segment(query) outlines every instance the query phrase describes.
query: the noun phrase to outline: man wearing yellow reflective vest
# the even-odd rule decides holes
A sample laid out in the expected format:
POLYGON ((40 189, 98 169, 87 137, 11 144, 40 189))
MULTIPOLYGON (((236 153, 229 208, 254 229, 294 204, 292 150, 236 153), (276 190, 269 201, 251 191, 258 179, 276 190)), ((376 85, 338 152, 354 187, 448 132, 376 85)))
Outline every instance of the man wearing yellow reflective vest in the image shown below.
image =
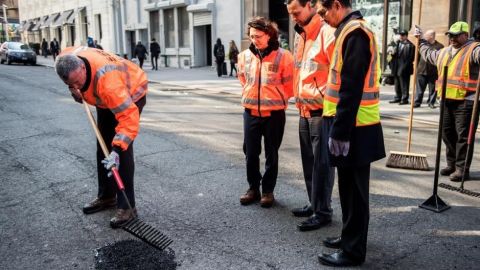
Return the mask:
POLYGON ((323 117, 324 127, 329 130, 329 148, 331 165, 337 167, 338 177, 338 184, 342 213, 343 226, 341 236, 328 238, 323 242, 326 247, 340 249, 332 254, 323 254, 318 257, 320 263, 333 266, 350 266, 362 264, 365 260, 369 218, 369 191, 370 163, 385 157, 385 153, 382 128, 380 123, 379 106, 379 83, 380 75, 379 62, 376 39, 374 33, 368 28, 359 11, 352 12, 351 0, 319 0, 318 13, 333 27, 337 28, 335 32, 335 47, 331 61, 326 91, 324 99, 323 117))
POLYGON ((97 157, 98 193, 97 198, 83 207, 83 213, 90 214, 109 208, 117 206, 116 214, 110 221, 111 228, 119 228, 135 216, 129 208, 127 203, 116 186, 108 171, 112 166, 116 166, 124 183, 126 194, 134 212, 136 212, 134 190, 134 165, 133 142, 138 133, 139 127, 140 114, 146 102, 147 85, 148 81, 145 72, 132 62, 98 49, 85 47, 69 47, 62 51, 55 64, 56 72, 68 87, 75 101, 80 103, 84 101, 96 107, 98 128, 108 147, 111 152, 108 157, 104 157, 100 146, 97 141, 97 157))
MULTIPOLYGON (((447 75, 447 85, 445 101, 445 114, 443 119, 444 123, 442 134, 443 140, 446 146, 446 151, 447 167, 443 168, 440 173, 445 176, 449 175, 450 181, 461 181, 463 173, 465 175, 465 179, 469 179, 469 169, 471 164, 473 152, 472 150, 467 158, 467 142, 469 129, 469 125, 472 116, 474 97, 479 73, 480 55, 480 43, 468 39, 469 25, 465 22, 460 21, 453 24, 447 33, 451 45, 438 51, 429 48, 425 40, 421 39, 420 48, 420 54, 427 62, 437 66, 439 77, 437 81, 437 92, 441 87, 443 77, 447 75), (443 67, 448 65, 448 74, 443 74, 443 67), (466 170, 464 170, 466 162, 466 170)), ((417 27, 415 34, 421 36, 421 29, 417 27)), ((477 122, 474 129, 476 131, 477 122)), ((473 143, 471 146, 473 151, 473 143)))
POLYGON ((246 158, 247 180, 249 184, 249 190, 239 198, 242 205, 247 205, 260 200, 261 207, 270 207, 274 202, 274 196, 273 192, 275 187, 278 173, 278 151, 282 141, 286 119, 285 114, 288 104, 288 99, 293 95, 292 90, 293 57, 290 52, 279 47, 277 25, 262 17, 256 17, 248 22, 247 32, 252 43, 248 49, 240 53, 238 57, 238 78, 243 88, 242 95, 242 105, 245 109, 244 114, 244 143, 243 148, 246 158), (260 170, 260 163, 259 156, 261 152, 261 142, 264 136, 265 156, 265 171, 262 177, 260 170), (260 197, 260 184, 262 188, 262 194, 260 197))

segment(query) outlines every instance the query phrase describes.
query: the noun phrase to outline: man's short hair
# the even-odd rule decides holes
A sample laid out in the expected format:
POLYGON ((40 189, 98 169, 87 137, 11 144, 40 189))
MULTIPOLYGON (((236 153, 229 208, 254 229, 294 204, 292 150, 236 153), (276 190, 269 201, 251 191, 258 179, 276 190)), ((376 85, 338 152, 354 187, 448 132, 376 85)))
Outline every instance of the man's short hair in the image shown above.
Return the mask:
MULTIPOLYGON (((322 5, 324 7, 328 9, 331 8, 335 0, 318 0, 322 5)), ((351 2, 351 0, 336 0, 344 7, 352 7, 351 2)))
POLYGON ((60 78, 65 81, 68 80, 70 73, 74 71, 83 65, 84 65, 84 62, 78 57, 74 55, 70 54, 68 54, 57 57, 55 64, 55 69, 60 78))
MULTIPOLYGON (((305 7, 307 3, 311 1, 312 2, 316 2, 318 0, 297 0, 302 7, 305 7)), ((288 5, 289 4, 293 2, 295 0, 286 0, 285 3, 286 4, 288 5)), ((313 6, 314 3, 312 3, 313 6)))

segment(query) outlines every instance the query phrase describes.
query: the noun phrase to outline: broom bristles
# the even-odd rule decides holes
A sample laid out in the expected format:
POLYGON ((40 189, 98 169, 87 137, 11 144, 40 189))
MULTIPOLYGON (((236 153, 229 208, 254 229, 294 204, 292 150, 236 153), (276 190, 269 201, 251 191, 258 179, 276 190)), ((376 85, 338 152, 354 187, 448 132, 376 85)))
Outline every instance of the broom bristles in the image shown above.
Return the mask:
POLYGON ((419 154, 407 152, 401 152, 391 151, 388 159, 387 160, 386 167, 397 168, 407 169, 420 170, 430 170, 427 159, 427 156, 423 154, 419 154))

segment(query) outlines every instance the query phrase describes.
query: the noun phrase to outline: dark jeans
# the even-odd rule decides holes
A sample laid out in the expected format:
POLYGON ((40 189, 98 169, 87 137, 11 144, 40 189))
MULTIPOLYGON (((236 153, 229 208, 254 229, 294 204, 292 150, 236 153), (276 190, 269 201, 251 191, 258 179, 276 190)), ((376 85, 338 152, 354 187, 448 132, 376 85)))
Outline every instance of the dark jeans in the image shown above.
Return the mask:
POLYGON ((406 74, 403 75, 394 77, 395 89, 395 100, 399 100, 404 102, 408 102, 409 95, 409 91, 410 75, 404 75, 406 74))
POLYGON ((437 93, 435 90, 435 86, 436 76, 426 75, 418 75, 417 78, 417 91, 415 100, 415 104, 422 104, 423 100, 424 93, 428 85, 429 93, 427 101, 427 104, 432 105, 434 105, 436 100, 437 93))
MULTIPOLYGON (((122 194, 117 188, 114 178, 107 176, 108 172, 101 163, 101 162, 105 157, 97 140, 97 163, 98 185, 98 198, 106 199, 107 198, 117 197, 117 207, 120 209, 128 209, 128 205, 122 194)), ((133 141, 126 151, 119 152, 120 160, 119 173, 122 179, 127 197, 132 207, 135 207, 134 184, 134 175, 135 167, 134 160, 133 141)), ((109 152, 112 148, 111 143, 116 133, 115 128, 118 123, 113 113, 108 109, 97 108, 97 123, 101 134, 107 146, 109 152)), ((146 96, 135 103, 139 109, 140 114, 141 113, 146 102, 146 96)))
POLYGON ((151 57, 152 69, 158 70, 158 55, 153 55, 152 53, 151 57))
MULTIPOLYGON (((467 100, 463 101, 447 100, 446 99, 443 131, 442 137, 446 147, 446 157, 448 166, 464 169, 468 145, 467 144, 469 129, 473 108, 473 101, 467 100)), ((470 155, 468 157, 467 168, 469 170, 472 159, 474 142, 471 145, 470 155)), ((475 124, 474 132, 476 129, 478 124, 478 120, 475 124)))
POLYGON ((138 57, 139 63, 140 68, 143 68, 143 65, 145 58, 142 58, 138 57))
POLYGON ((329 134, 323 126, 321 112, 315 117, 312 111, 312 118, 300 117, 299 124, 299 133, 302 162, 305 182, 308 195, 313 211, 316 215, 330 217, 332 216, 331 199, 332 191, 334 183, 334 168, 329 166, 328 155, 328 142, 329 134))
POLYGON ((217 69, 216 67, 218 77, 221 77, 223 74, 223 64, 225 59, 224 58, 220 58, 216 57, 216 65, 217 69))
POLYGON ((270 117, 262 117, 252 116, 247 108, 244 113, 244 139, 243 150, 246 156, 247 179, 250 189, 259 189, 261 183, 263 193, 268 193, 273 192, 275 187, 278 173, 278 152, 283 138, 285 122, 285 111, 281 110, 277 111, 272 111, 270 117), (264 137, 265 155, 265 172, 262 178, 260 170, 260 161, 259 157, 261 153, 261 142, 262 136, 264 137))
POLYGON ((230 63, 231 67, 230 76, 233 76, 233 70, 235 70, 235 76, 237 76, 237 69, 235 64, 237 63, 231 62, 230 63))
POLYGON ((338 177, 338 185, 340 200, 342 211, 342 220, 343 224, 341 236, 341 249, 356 260, 364 261, 366 256, 367 237, 368 233, 369 219, 369 188, 370 164, 360 167, 337 167, 338 177))

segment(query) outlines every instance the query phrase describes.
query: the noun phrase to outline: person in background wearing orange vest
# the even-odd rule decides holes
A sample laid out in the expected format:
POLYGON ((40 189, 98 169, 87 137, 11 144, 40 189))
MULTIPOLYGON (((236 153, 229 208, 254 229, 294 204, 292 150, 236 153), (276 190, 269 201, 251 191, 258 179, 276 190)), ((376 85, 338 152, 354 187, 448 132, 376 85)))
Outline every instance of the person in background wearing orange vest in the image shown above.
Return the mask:
POLYGON ((64 50, 55 63, 55 68, 58 75, 68 86, 74 100, 80 103, 84 101, 96 107, 97 113, 97 124, 110 152, 109 156, 104 158, 100 146, 97 141, 98 197, 83 207, 84 214, 90 214, 117 206, 116 214, 110 221, 111 228, 121 227, 134 217, 124 198, 117 189, 109 171, 113 166, 117 167, 125 186, 125 191, 134 212, 136 213, 134 191, 134 163, 133 142, 138 133, 139 127, 140 114, 146 102, 147 85, 148 81, 145 73, 138 66, 131 62, 115 55, 101 50, 85 47, 69 47, 64 50))
MULTIPOLYGON (((450 46, 437 51, 429 47, 424 39, 421 39, 420 46, 420 54, 426 62, 437 66, 438 73, 437 90, 442 89, 441 85, 444 76, 447 76, 447 83, 444 122, 442 137, 446 147, 446 151, 447 167, 443 168, 440 173, 445 176, 449 175, 450 180, 456 182, 461 181, 463 173, 465 175, 465 179, 469 179, 469 170, 472 160, 473 152, 467 158, 467 142, 469 129, 469 125, 473 112, 473 106, 476 87, 479 73, 480 55, 480 43, 469 40, 469 25, 465 22, 460 21, 453 24, 447 33, 450 41, 450 46), (443 66, 448 66, 448 75, 443 74, 443 66), (465 165, 467 161, 466 171, 464 171, 465 165)), ((415 35, 422 37, 422 32, 420 28, 415 28, 415 35)), ((476 131, 477 122, 474 129, 476 131)), ((473 151, 473 144, 471 146, 473 151)))
POLYGON ((331 198, 334 182, 334 168, 329 166, 328 157, 328 135, 322 128, 323 98, 325 87, 327 82, 329 65, 334 46, 334 29, 327 24, 316 12, 315 5, 317 0, 287 0, 287 9, 292 19, 296 24, 294 28, 296 32, 294 52, 295 63, 294 72, 294 92, 296 100, 296 105, 300 112, 299 129, 300 146, 305 183, 310 204, 302 208, 296 208, 292 210, 293 215, 299 217, 310 217, 306 220, 296 225, 300 231, 306 231, 318 229, 331 223, 332 217, 331 198))
POLYGON ((338 177, 338 185, 342 214, 343 227, 341 232, 341 236, 328 238, 323 241, 325 247, 340 249, 332 254, 323 254, 318 257, 320 263, 332 266, 349 266, 360 265, 365 261, 369 220, 369 189, 370 167, 371 162, 384 158, 385 154, 383 135, 379 111, 379 92, 380 68, 376 37, 363 18, 359 11, 352 11, 351 0, 319 0, 318 11, 328 24, 336 28, 335 35, 335 47, 331 62, 327 86, 324 97, 323 124, 322 128, 326 128, 330 134, 328 144, 331 155, 329 159, 332 165, 337 167, 338 177))
POLYGON ((274 193, 278 172, 278 151, 282 141, 286 119, 285 113, 289 98, 293 96, 292 82, 293 62, 293 57, 290 52, 279 47, 277 25, 262 17, 256 17, 248 22, 247 32, 252 43, 248 49, 240 53, 238 57, 238 77, 243 88, 241 104, 245 107, 244 115, 244 142, 243 149, 246 156, 247 179, 249 184, 249 188, 246 193, 239 198, 242 205, 247 205, 260 200, 261 207, 270 207, 274 202, 274 193), (260 172, 260 163, 259 156, 261 152, 261 140, 264 136, 265 154, 266 159, 264 176, 260 172), (260 197, 260 183, 262 187, 262 194, 260 197))

